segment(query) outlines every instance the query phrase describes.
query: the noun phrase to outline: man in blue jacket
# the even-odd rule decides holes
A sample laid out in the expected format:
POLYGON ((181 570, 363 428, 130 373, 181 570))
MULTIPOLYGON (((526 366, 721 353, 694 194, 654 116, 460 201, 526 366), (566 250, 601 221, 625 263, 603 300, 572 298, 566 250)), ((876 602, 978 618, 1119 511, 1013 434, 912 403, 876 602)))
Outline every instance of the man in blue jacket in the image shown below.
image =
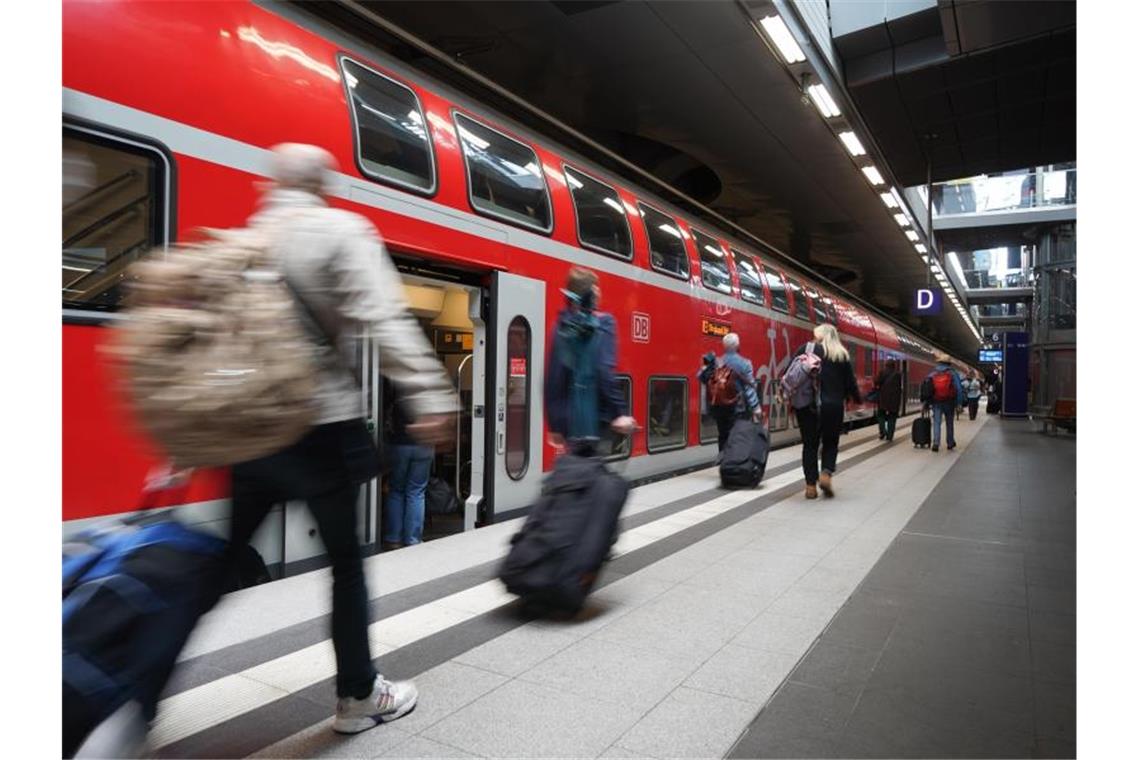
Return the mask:
POLYGON ((551 347, 546 372, 544 394, 546 418, 552 444, 561 449, 568 446, 573 453, 584 456, 594 456, 606 426, 619 435, 630 435, 636 428, 636 422, 628 413, 625 400, 614 377, 616 362, 616 331, 614 317, 597 311, 601 295, 596 273, 576 266, 570 271, 565 289, 566 306, 560 313, 551 336, 551 347))
POLYGON ((947 433, 946 439, 947 449, 952 451, 956 446, 954 435, 955 410, 965 404, 965 399, 961 379, 950 363, 949 356, 941 352, 936 355, 936 364, 924 382, 923 401, 931 407, 933 414, 933 423, 931 452, 938 452, 940 443, 942 418, 945 417, 947 433))
POLYGON ((725 351, 718 359, 711 351, 703 356, 704 365, 697 375, 698 380, 711 393, 709 383, 713 380, 718 368, 729 367, 733 372, 735 388, 735 401, 729 404, 717 404, 715 398, 709 397, 709 410, 717 424, 718 436, 718 452, 723 450, 736 419, 744 419, 751 415, 754 420, 759 421, 761 417, 761 407, 755 384, 751 361, 739 354, 740 339, 736 333, 729 333, 721 340, 725 351))

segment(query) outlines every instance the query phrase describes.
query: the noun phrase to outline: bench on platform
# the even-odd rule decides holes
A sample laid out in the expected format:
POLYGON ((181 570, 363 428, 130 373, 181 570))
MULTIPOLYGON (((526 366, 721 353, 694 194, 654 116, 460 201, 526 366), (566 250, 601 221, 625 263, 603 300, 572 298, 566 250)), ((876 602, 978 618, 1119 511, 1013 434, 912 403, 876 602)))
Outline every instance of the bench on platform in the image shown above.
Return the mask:
POLYGON ((1060 429, 1064 429, 1075 434, 1076 430, 1076 399, 1059 398, 1055 400, 1051 410, 1047 410, 1043 413, 1034 416, 1042 422, 1042 432, 1048 432, 1052 429, 1053 434, 1060 429))

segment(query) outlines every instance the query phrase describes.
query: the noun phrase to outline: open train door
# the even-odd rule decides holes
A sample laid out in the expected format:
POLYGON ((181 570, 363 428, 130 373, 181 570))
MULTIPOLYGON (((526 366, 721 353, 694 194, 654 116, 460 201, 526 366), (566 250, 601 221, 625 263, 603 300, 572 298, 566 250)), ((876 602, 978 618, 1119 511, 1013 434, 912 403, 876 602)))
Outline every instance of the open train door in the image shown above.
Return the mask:
POLYGON ((484 522, 494 522, 532 504, 539 494, 543 473, 543 390, 546 328, 545 313, 546 284, 542 281, 498 271, 493 277, 489 310, 491 320, 487 332, 493 338, 488 346, 487 361, 489 386, 486 433, 487 455, 484 459, 484 522))

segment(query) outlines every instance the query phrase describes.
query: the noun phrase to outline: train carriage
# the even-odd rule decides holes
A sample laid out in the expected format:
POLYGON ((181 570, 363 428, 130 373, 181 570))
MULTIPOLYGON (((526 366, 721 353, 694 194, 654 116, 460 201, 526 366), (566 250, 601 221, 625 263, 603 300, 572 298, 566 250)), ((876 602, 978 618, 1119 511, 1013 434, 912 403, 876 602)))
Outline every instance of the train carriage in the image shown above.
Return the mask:
MULTIPOLYGON (((63 16, 63 412, 63 518, 68 532, 94 518, 136 510, 144 475, 161 459, 116 399, 98 348, 116 314, 124 268, 144 251, 194 236, 197 228, 241 225, 253 210, 272 146, 283 141, 316 143, 333 153, 340 165, 330 202, 373 220, 404 275, 408 301, 456 383, 463 401, 454 450, 437 457, 436 470, 465 500, 460 530, 516 515, 531 502, 556 453, 546 442, 541 395, 547 337, 562 303, 559 290, 571 265, 598 271, 605 309, 618 324, 619 375, 644 432, 609 444, 627 478, 655 477, 707 464, 715 457, 715 429, 695 377, 703 352, 717 350, 725 332, 740 333, 743 353, 752 359, 776 445, 798 441, 794 417, 775 397, 776 378, 818 322, 834 322, 851 350, 863 392, 886 357, 901 359, 907 379, 906 412, 916 410, 918 384, 933 363, 927 344, 816 279, 789 268, 779 253, 686 212, 456 92, 294 8, 244 3, 65 2, 63 16)), ((257 545, 270 565, 297 569, 318 561, 321 547, 305 510, 284 504, 258 535, 257 545)), ((178 509, 192 523, 225 532, 226 474, 199 472, 178 509)), ((383 405, 378 354, 365 340, 359 350, 362 392, 369 415, 378 418, 383 405)), ((360 497, 361 537, 377 545, 381 483, 372 483, 360 497)), ((851 424, 873 416, 872 403, 848 407, 851 424)))

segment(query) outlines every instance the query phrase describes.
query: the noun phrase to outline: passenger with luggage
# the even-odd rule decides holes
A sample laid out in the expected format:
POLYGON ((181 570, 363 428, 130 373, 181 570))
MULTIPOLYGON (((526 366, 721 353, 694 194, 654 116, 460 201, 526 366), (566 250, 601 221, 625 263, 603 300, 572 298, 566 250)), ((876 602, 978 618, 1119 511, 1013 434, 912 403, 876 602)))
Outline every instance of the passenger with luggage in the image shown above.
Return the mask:
POLYGON ((874 389, 877 394, 877 417, 879 428, 879 439, 891 442, 893 438, 902 400, 902 377, 898 369, 897 361, 891 358, 886 360, 883 368, 876 377, 874 383, 874 389))
POLYGON ((698 382, 705 387, 709 409, 717 425, 718 437, 718 452, 723 452, 733 426, 737 420, 750 418, 757 423, 761 421, 762 410, 756 389, 751 362, 739 353, 740 339, 737 333, 729 333, 722 338, 724 353, 719 357, 710 352, 703 356, 703 366, 697 374, 698 382))
POLYGON ((809 499, 818 498, 817 483, 827 497, 834 496, 833 476, 837 468, 838 447, 846 400, 862 402, 848 351, 841 343, 837 329, 829 323, 815 326, 814 340, 799 348, 794 354, 781 379, 781 392, 793 407, 803 440, 802 463, 806 483, 805 496, 809 499))
MULTIPOLYGON (((405 304, 401 280, 371 222, 357 214, 328 206, 325 197, 336 159, 316 145, 282 144, 271 149, 272 180, 246 230, 229 231, 218 238, 231 241, 204 257, 178 252, 141 270, 141 294, 158 288, 169 307, 144 314, 158 327, 190 297, 217 290, 231 308, 218 309, 217 298, 198 302, 203 317, 189 327, 212 320, 240 320, 258 330, 205 330, 199 337, 228 351, 222 358, 255 371, 230 372, 230 383, 217 383, 217 355, 194 355, 197 366, 180 366, 174 350, 194 351, 194 341, 181 341, 174 347, 161 343, 172 330, 147 329, 148 319, 125 320, 126 362, 135 372, 131 379, 136 409, 173 460, 232 465, 231 518, 227 565, 238 561, 254 532, 277 503, 304 499, 315 520, 333 568, 331 632, 335 654, 337 703, 332 729, 339 733, 357 733, 406 715, 419 698, 413 682, 389 682, 374 670, 369 642, 369 605, 355 518, 360 485, 379 474, 379 454, 363 417, 360 388, 344 345, 361 334, 376 340, 386 375, 401 389, 413 419, 404 429, 422 444, 447 443, 458 404, 445 372, 405 304), (164 366, 175 372, 197 372, 178 378, 201 398, 216 405, 229 389, 237 389, 233 411, 205 416, 199 421, 203 430, 218 422, 234 426, 233 435, 175 435, 153 411, 171 395, 153 392, 164 366), (289 423, 267 440, 261 430, 277 417, 289 423), (246 340, 254 354, 235 358, 232 341, 246 340), (272 384, 279 371, 291 371, 292 385, 272 384), (157 348, 168 349, 160 364, 146 364, 157 348), (235 276, 220 263, 239 261, 235 276), (171 443, 185 439, 190 443, 175 453, 171 443), (274 330, 295 339, 286 346, 274 330)), ((173 656, 153 673, 139 699, 149 720, 174 662, 173 656)), ((209 592, 199 613, 213 605, 221 591, 223 574, 202 580, 209 592)), ((191 632, 194 614, 170 648, 175 655, 191 632)), ((180 420, 181 407, 167 410, 169 420, 180 420)))
POLYGON ((979 374, 975 370, 971 370, 968 377, 964 383, 964 389, 969 412, 969 420, 975 420, 977 416, 980 400, 983 393, 982 384, 979 374))
POLYGON ((433 447, 421 443, 407 431, 407 426, 412 422, 399 396, 399 392, 390 381, 385 381, 385 430, 386 456, 389 467, 387 474, 388 493, 384 502, 382 550, 392 550, 421 543, 425 519, 425 498, 435 454, 433 447))
POLYGON ((954 435, 955 410, 963 405, 965 399, 960 378, 950 363, 949 356, 940 351, 936 356, 936 363, 933 369, 923 381, 920 396, 924 404, 932 410, 933 420, 931 452, 938 452, 941 438, 941 429, 944 418, 947 432, 946 438, 947 448, 952 451, 956 446, 954 435))
POLYGON ((627 413, 625 399, 613 377, 616 366, 616 339, 613 316, 597 312, 601 294, 595 272, 575 267, 570 273, 563 294, 567 300, 551 336, 544 395, 549 441, 561 452, 521 530, 511 538, 512 546, 500 569, 500 577, 510 592, 521 596, 525 608, 533 614, 576 614, 591 590, 617 536, 618 521, 630 488, 624 479, 608 470, 597 454, 602 434, 631 435, 638 425, 627 413))

